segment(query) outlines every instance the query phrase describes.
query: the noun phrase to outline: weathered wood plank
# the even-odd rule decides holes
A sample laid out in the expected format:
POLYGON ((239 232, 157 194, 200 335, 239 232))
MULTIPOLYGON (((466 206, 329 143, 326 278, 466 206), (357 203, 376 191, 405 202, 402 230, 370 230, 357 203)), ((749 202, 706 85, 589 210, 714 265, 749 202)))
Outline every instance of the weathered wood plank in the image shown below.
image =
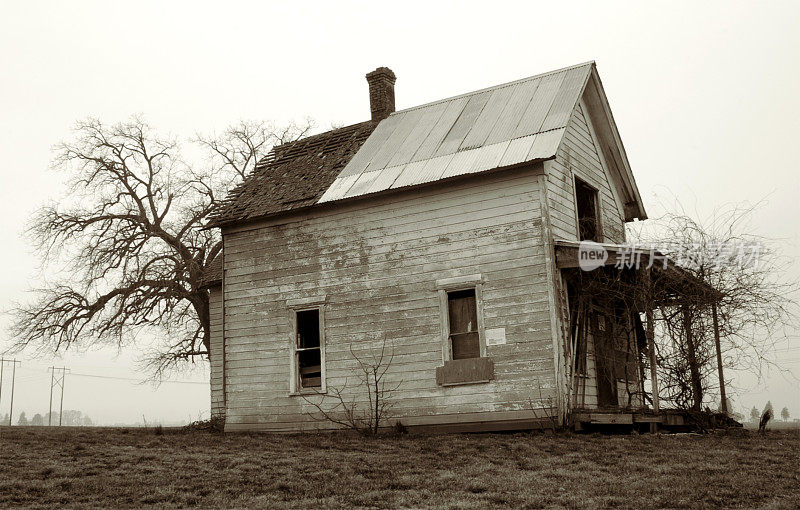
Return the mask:
POLYGON ((211 417, 223 417, 225 412, 224 406, 223 383, 223 363, 224 359, 223 346, 223 328, 222 291, 220 287, 215 287, 210 290, 209 295, 209 303, 211 327, 210 350, 210 379, 211 417))
POLYGON ((388 379, 403 382, 396 395, 399 418, 482 413, 482 421, 494 419, 484 414, 524 408, 541 386, 546 396, 553 394, 553 357, 541 232, 538 173, 536 167, 510 175, 484 176, 480 183, 469 179, 437 190, 413 191, 388 200, 344 208, 329 215, 307 215, 271 226, 226 235, 225 330, 227 345, 228 422, 232 427, 269 424, 272 429, 297 429, 316 426, 307 414, 313 410, 299 397, 288 396, 291 329, 284 301, 322 293, 326 295, 326 382, 336 388, 353 378, 355 365, 348 347, 377 346, 381 337, 389 338, 396 352, 388 379), (487 328, 505 327, 505 343, 486 347, 495 367, 495 380, 467 388, 436 386, 436 368, 442 366, 439 310, 434 282, 439 279, 482 273, 483 320, 487 328))

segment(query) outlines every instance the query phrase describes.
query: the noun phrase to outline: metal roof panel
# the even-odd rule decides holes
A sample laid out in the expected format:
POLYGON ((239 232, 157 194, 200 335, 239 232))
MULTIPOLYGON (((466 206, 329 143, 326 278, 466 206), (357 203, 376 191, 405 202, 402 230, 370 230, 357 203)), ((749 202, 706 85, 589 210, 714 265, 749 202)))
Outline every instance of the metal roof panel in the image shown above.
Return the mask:
POLYGON ((392 189, 422 183, 428 181, 424 181, 424 169, 429 160, 423 160, 410 163, 404 166, 402 171, 390 188, 392 189))
POLYGON ((445 178, 484 171, 499 167, 499 163, 509 143, 509 141, 481 147, 457 153, 445 171, 441 178, 445 178))
POLYGON ((409 136, 418 127, 419 121, 426 110, 417 110, 404 113, 396 116, 399 120, 395 129, 391 136, 385 141, 381 147, 372 157, 369 165, 369 169, 381 169, 390 166, 389 162, 395 155, 409 136))
POLYGON ((449 103, 441 103, 424 110, 416 127, 397 150, 395 154, 389 162, 387 166, 394 166, 411 162, 413 157, 419 150, 421 146, 431 133, 446 110, 449 103))
POLYGON ((450 130, 454 123, 458 118, 468 102, 468 98, 463 97, 445 103, 446 109, 429 134, 421 144, 419 148, 412 158, 411 162, 422 160, 426 160, 434 156, 441 143, 450 130))
POLYGON ((503 167, 518 164, 526 161, 528 154, 537 136, 536 134, 525 137, 519 138, 509 141, 508 147, 506 149, 499 162, 498 166, 503 167))
POLYGON ((549 111, 563 81, 565 74, 562 72, 544 77, 534 93, 529 104, 514 133, 514 138, 537 133, 541 131, 541 127, 549 111))
POLYGON ((399 123, 401 117, 390 116, 379 123, 375 129, 359 150, 347 164, 339 176, 341 177, 353 174, 358 174, 365 171, 372 158, 381 148, 386 141, 392 134, 399 123))
POLYGON ((368 194, 386 190, 391 188, 394 183, 403 170, 408 165, 400 165, 392 167, 385 168, 379 172, 379 175, 373 180, 371 185, 365 190, 363 194, 368 194))
POLYGON ((514 87, 504 87, 493 90, 486 104, 478 117, 474 122, 472 128, 464 138, 458 150, 464 150, 484 146, 490 132, 500 117, 514 90, 514 87))
POLYGON ((489 99, 492 91, 488 91, 472 96, 471 96, 460 115, 452 126, 440 145, 435 154, 438 156, 457 152, 463 141, 473 126, 489 99))
POLYGON ((339 178, 361 175, 358 179, 336 180, 321 201, 327 201, 377 192, 387 189, 414 185, 463 174, 479 172, 534 160, 553 157, 564 134, 564 128, 590 74, 594 63, 588 63, 394 113, 384 119, 340 174, 339 178))
POLYGON ((327 202, 341 199, 358 179, 361 174, 352 174, 347 176, 338 176, 322 196, 318 202, 319 203, 327 202))
POLYGON ((555 155, 565 132, 567 128, 562 128, 537 134, 529 152, 526 158, 527 161, 538 159, 546 159, 555 155))
POLYGON ((577 68, 566 72, 565 77, 555 97, 544 121, 541 127, 541 131, 548 131, 566 126, 579 98, 579 93, 585 85, 589 77, 589 73, 586 69, 577 68))
POLYGON ((359 175, 357 179, 347 192, 343 194, 341 198, 349 198, 362 195, 367 194, 369 189, 371 188, 374 181, 378 179, 383 169, 377 170, 365 172, 359 175))
POLYGON ((536 79, 521 84, 513 88, 513 92, 509 100, 505 106, 497 122, 493 127, 486 141, 487 144, 492 144, 504 140, 509 140, 513 135, 532 98, 535 91, 542 80, 536 79))

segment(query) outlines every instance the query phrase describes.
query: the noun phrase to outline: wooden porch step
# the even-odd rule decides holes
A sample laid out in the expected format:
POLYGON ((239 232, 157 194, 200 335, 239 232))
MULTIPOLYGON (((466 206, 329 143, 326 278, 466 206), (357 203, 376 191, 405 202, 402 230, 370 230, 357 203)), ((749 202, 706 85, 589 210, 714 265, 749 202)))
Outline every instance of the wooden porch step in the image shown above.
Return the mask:
POLYGON ((613 413, 593 412, 591 413, 577 413, 575 416, 575 421, 580 422, 598 424, 633 424, 633 413, 613 413))

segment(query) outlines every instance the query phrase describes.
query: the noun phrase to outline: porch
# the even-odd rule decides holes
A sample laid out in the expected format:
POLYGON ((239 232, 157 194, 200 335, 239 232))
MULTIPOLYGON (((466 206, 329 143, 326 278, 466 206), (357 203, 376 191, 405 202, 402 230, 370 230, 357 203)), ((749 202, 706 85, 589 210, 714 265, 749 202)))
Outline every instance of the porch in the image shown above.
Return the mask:
MULTIPOLYGON (((715 306, 720 294, 660 252, 617 245, 555 241, 556 262, 561 274, 560 308, 562 316, 563 387, 565 396, 563 402, 564 421, 579 430, 588 427, 621 426, 648 428, 653 432, 659 428, 682 428, 696 421, 691 416, 701 410, 696 405, 690 410, 662 409, 659 396, 656 328, 654 322, 654 310, 668 308, 675 311, 675 316, 684 321, 685 343, 693 382, 698 372, 689 310, 715 306)), ((724 383, 717 337, 718 370, 724 399, 724 383)))
POLYGON ((573 430, 580 431, 592 428, 604 428, 608 426, 627 426, 631 428, 648 429, 653 432, 659 428, 679 430, 692 423, 691 415, 687 412, 675 409, 664 409, 657 412, 647 408, 632 410, 626 410, 574 409, 572 415, 573 430))

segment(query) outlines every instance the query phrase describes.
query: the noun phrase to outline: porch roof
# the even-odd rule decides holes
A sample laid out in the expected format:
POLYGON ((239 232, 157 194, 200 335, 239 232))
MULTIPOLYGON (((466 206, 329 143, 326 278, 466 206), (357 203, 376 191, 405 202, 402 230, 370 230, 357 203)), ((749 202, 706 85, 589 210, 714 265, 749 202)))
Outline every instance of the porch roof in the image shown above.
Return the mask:
POLYGON ((670 298, 679 301, 688 296, 692 296, 695 303, 710 304, 717 301, 722 297, 721 293, 707 282, 697 277, 690 271, 678 265, 675 259, 657 250, 626 245, 562 240, 556 239, 554 243, 556 264, 559 269, 580 269, 588 273, 599 267, 613 267, 621 271, 649 270, 654 287, 662 299, 670 298), (596 253, 606 255, 589 260, 585 252, 596 249, 596 253))

